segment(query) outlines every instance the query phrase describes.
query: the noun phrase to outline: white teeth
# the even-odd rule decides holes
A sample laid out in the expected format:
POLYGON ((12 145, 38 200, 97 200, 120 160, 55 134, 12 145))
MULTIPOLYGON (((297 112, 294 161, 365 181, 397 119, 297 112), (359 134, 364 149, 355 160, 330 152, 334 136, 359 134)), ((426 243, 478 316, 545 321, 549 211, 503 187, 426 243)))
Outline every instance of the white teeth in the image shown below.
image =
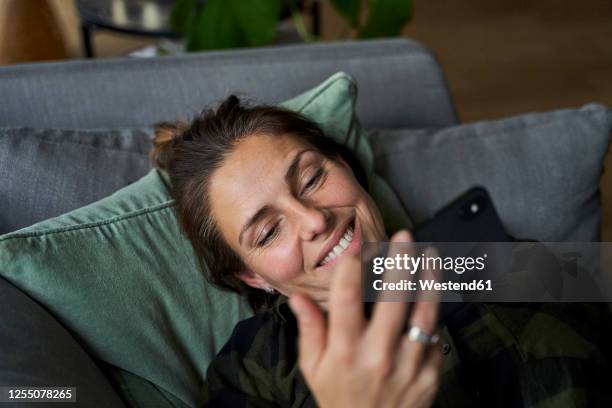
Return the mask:
POLYGON ((321 262, 321 265, 324 265, 338 256, 349 246, 352 240, 353 236, 353 231, 352 227, 348 227, 345 233, 341 238, 338 244, 333 247, 332 249, 321 262))

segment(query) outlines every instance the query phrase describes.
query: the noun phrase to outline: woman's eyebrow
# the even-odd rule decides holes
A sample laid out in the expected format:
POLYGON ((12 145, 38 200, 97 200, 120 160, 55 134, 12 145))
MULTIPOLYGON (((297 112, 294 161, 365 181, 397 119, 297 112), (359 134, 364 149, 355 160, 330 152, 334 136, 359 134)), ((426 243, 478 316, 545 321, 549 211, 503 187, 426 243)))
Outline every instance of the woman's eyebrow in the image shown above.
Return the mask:
POLYGON ((285 180, 289 185, 297 172, 302 155, 307 152, 314 150, 312 149, 308 148, 300 151, 295 155, 285 175, 285 180))
MULTIPOLYGON (((257 210, 253 216, 249 217, 247 221, 241 230, 239 236, 239 244, 242 245, 242 241, 244 233, 253 225, 257 222, 263 217, 271 210, 270 206, 266 205, 257 210)), ((308 148, 300 151, 295 155, 287 169, 284 179, 290 185, 292 180, 295 176, 299 167, 300 161, 303 154, 307 152, 312 151, 314 149, 308 148)))

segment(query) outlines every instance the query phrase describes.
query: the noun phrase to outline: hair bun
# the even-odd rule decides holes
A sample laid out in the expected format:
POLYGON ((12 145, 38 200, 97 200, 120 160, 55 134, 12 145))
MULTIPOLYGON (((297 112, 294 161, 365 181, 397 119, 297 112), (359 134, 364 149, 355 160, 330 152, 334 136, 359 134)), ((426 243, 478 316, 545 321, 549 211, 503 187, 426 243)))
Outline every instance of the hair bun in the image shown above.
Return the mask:
POLYGON ((164 170, 167 170, 172 160, 174 148, 176 141, 182 139, 189 126, 186 122, 180 121, 175 122, 161 122, 154 125, 154 132, 153 147, 149 154, 149 157, 154 167, 164 170))

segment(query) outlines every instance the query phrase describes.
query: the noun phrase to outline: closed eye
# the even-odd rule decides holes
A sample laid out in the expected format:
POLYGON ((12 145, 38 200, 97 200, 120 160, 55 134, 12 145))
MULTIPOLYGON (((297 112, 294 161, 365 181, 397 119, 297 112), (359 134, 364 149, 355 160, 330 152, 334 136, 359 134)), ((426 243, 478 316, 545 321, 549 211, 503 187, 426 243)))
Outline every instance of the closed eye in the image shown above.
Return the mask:
POLYGON ((260 247, 264 245, 270 241, 270 240, 276 236, 278 229, 278 223, 277 223, 269 230, 268 231, 263 238, 257 241, 256 246, 256 247, 260 247))
POLYGON ((317 170, 317 171, 313 177, 308 181, 304 187, 301 192, 301 195, 305 193, 315 187, 319 182, 324 174, 324 168, 322 167, 317 170))

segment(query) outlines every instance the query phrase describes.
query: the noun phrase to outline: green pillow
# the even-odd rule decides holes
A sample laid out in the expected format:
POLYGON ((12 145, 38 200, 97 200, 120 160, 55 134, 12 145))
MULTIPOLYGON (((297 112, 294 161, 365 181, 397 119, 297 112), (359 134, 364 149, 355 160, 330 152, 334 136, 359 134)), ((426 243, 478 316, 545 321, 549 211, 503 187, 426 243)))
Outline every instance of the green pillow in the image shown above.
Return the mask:
POLYGON ((66 214, 0 237, 0 270, 3 276, 37 300, 55 315, 95 357, 150 381, 191 406, 205 376, 208 363, 225 341, 236 322, 250 314, 248 306, 236 295, 218 291, 206 283, 196 265, 190 244, 179 231, 172 201, 158 172, 152 169, 144 178, 100 201, 66 214))
MULTIPOLYGON (((238 321, 252 314, 246 302, 234 294, 219 291, 206 283, 198 267, 189 243, 181 232, 174 211, 174 203, 168 192, 166 174, 152 169, 145 177, 102 200, 60 216, 0 237, 0 274, 45 306, 66 326, 94 357, 113 367, 143 379, 149 388, 156 387, 171 405, 195 406, 210 361, 225 342, 238 321)), ((385 203, 398 203, 386 185, 372 173, 372 153, 354 115, 356 88, 353 80, 346 74, 338 73, 315 88, 282 105, 301 112, 319 123, 327 134, 354 149, 368 171, 370 183, 385 203)), ((404 216, 396 205, 390 218, 404 216)))

